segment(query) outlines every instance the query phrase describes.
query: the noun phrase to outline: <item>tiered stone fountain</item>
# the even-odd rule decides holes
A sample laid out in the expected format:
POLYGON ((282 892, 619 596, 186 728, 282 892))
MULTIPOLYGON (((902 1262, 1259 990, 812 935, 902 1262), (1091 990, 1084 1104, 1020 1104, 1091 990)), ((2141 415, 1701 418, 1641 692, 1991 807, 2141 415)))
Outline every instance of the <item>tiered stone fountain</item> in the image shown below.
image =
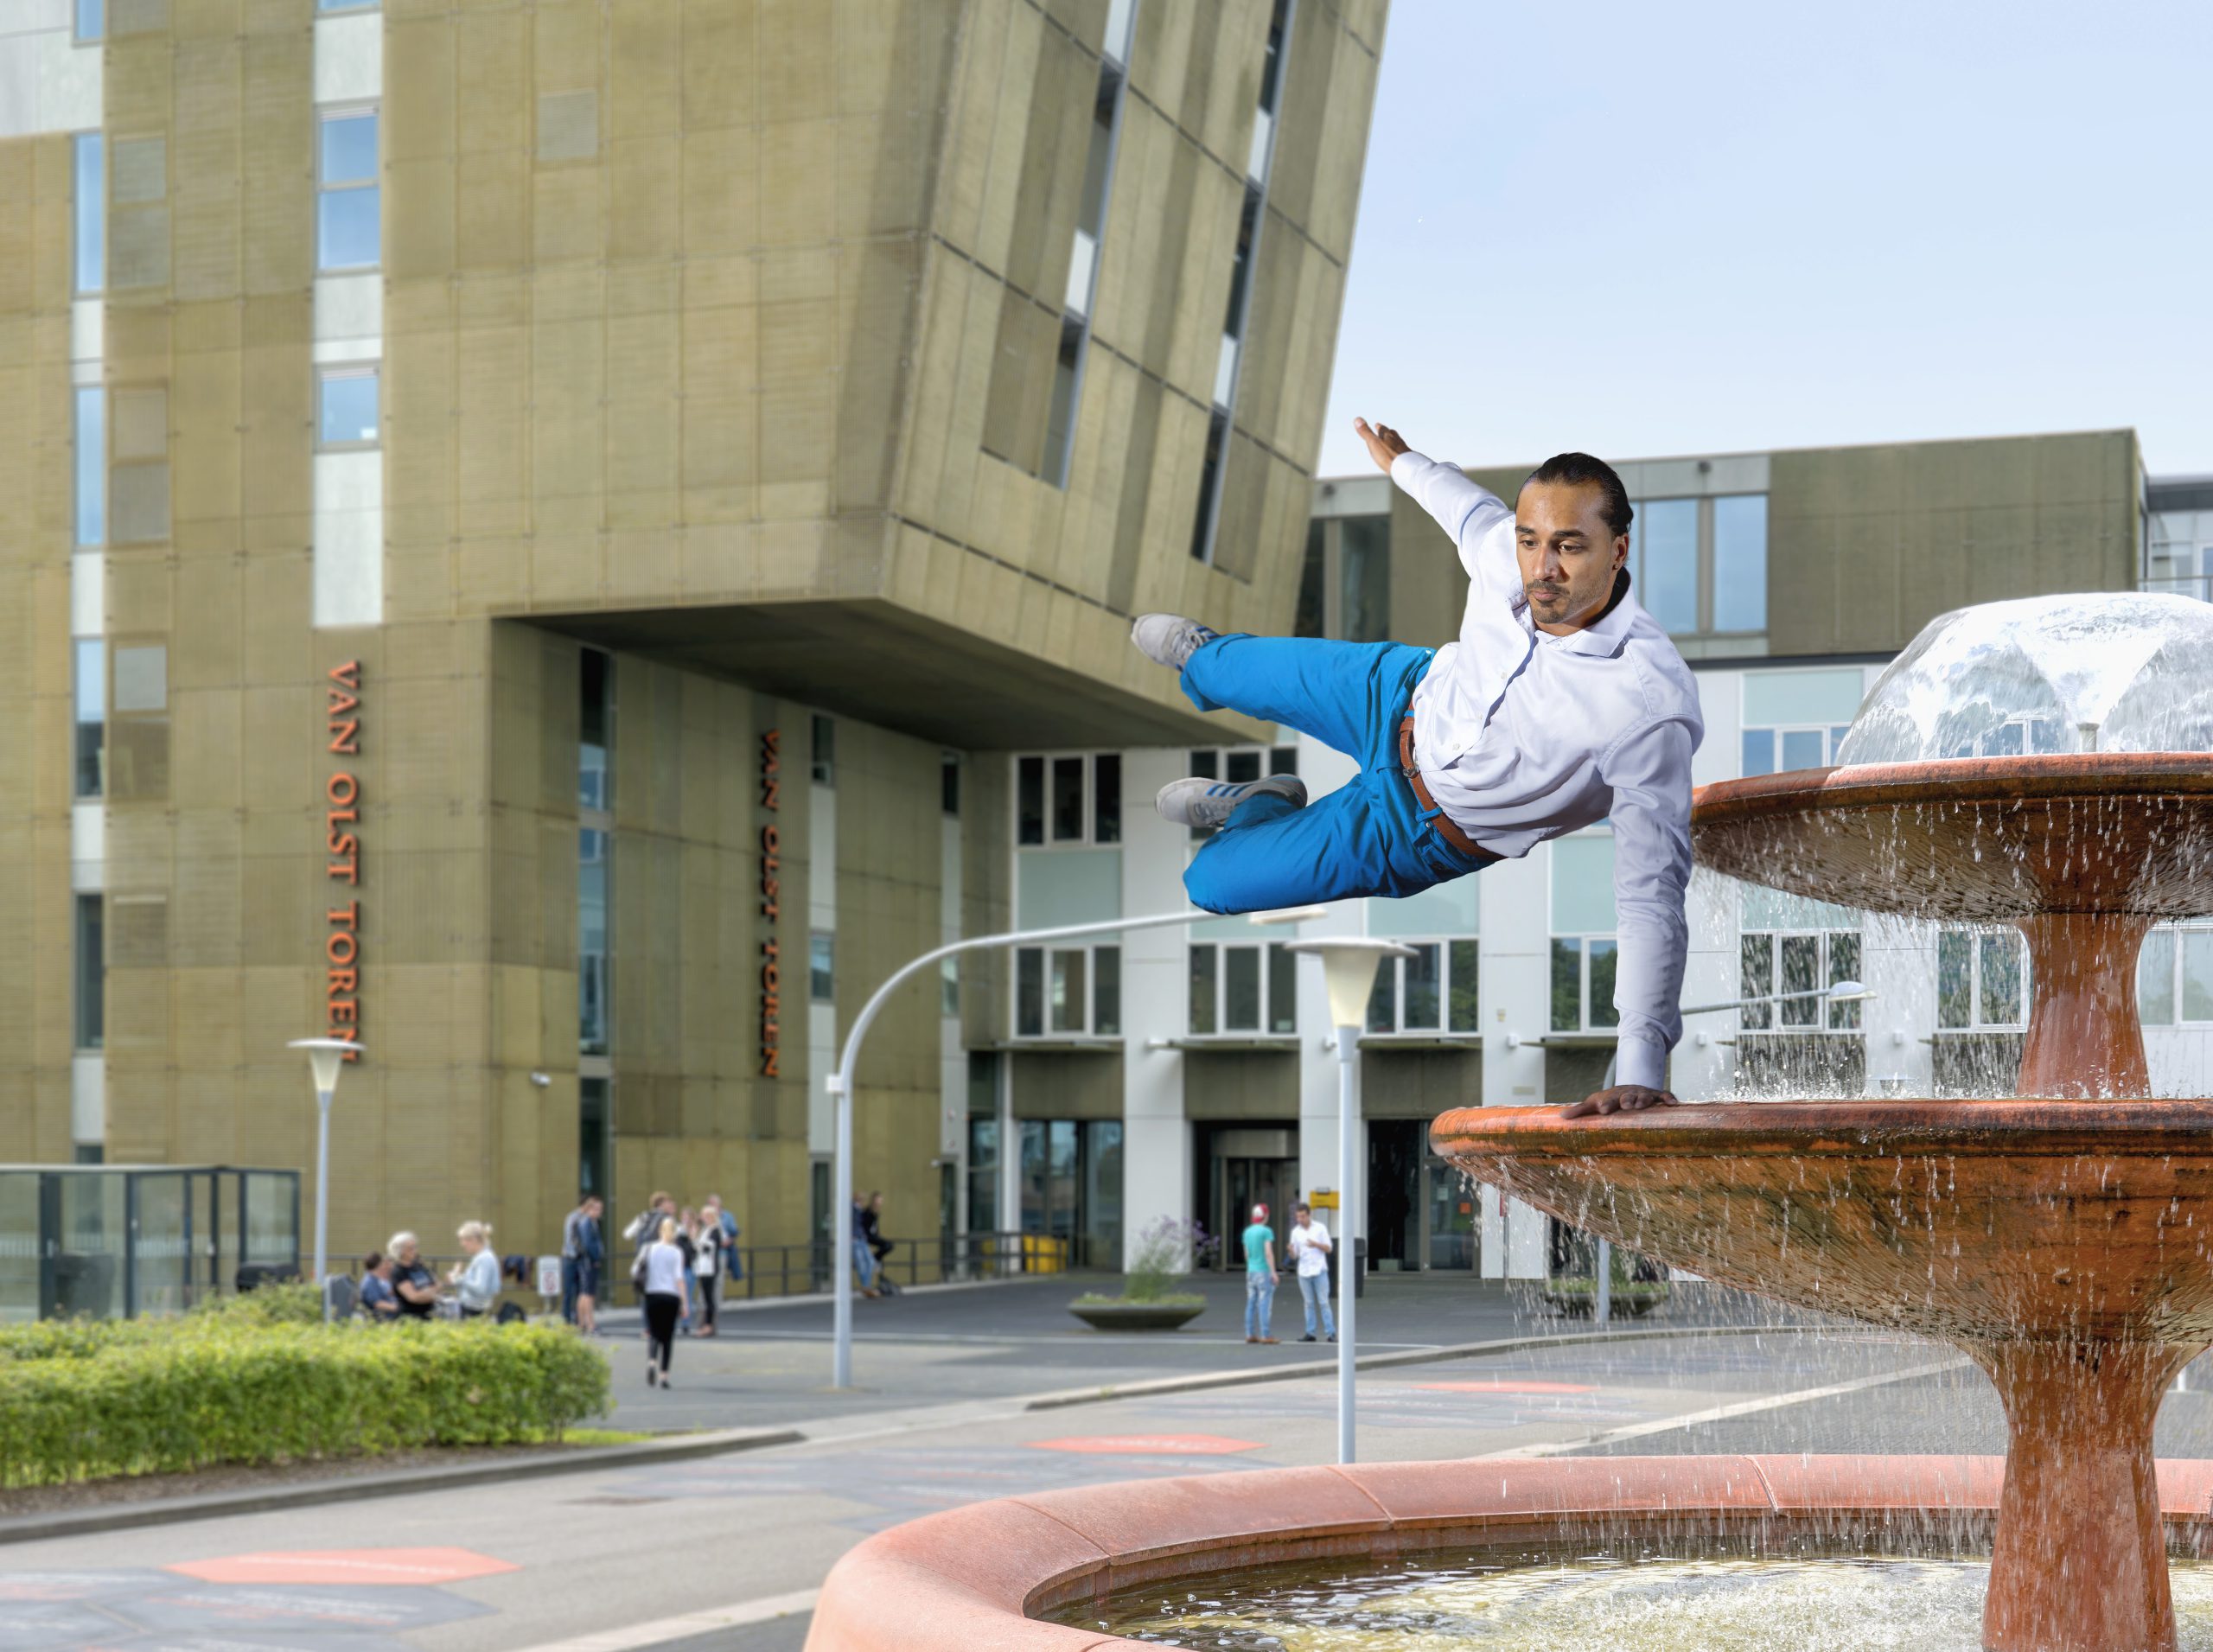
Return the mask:
POLYGON ((2028 938, 2033 989, 2017 1100, 1743 1102, 1573 1121, 1547 1109, 1465 1109, 1435 1122, 1437 1149, 1476 1177, 1614 1241, 1767 1297, 1952 1341, 1988 1373, 2006 1410, 2009 1445, 1984 1622, 1985 1646, 2007 1652, 2138 1652, 2176 1644, 2150 1435, 2159 1401, 2178 1369, 2213 1343, 2213 1101, 2151 1100, 2134 979, 2141 937, 2155 921, 2213 912, 2213 756, 2205 754, 2213 681, 2213 610, 2177 599, 2132 597, 2002 604, 1939 620, 1876 688, 1842 756, 1915 749, 1912 756, 1709 785, 1695 800, 1693 842, 1700 864, 1802 896, 1915 918, 2015 924, 2028 938))
POLYGON ((972 1504, 877 1534, 844 1557, 824 1585, 810 1652, 1099 1652, 1126 1646, 1087 1609, 1121 1590, 1268 1564, 1415 1555, 1457 1544, 1631 1543, 1652 1530, 1676 1553, 1708 1535, 1970 1543, 1997 1508, 1983 1640, 2001 1652, 2170 1652, 2177 1642, 2164 1541, 2170 1528, 2204 1547, 2213 1483, 2205 1464, 2165 1464, 2165 1508, 2150 1449, 2153 1414, 2172 1375, 2213 1340, 2213 1100, 2152 1100, 2134 998, 2138 946, 2151 923, 2213 909, 2213 605, 2135 595, 1996 604, 1934 621, 1868 697, 1836 768, 1711 785, 1695 800, 1693 838, 1701 864, 1762 884, 1880 913, 2018 926, 2030 944, 2034 992, 2017 1100, 1743 1101, 1573 1120, 1550 1108, 1465 1108, 1436 1120, 1432 1143, 1469 1173, 1617 1243, 1780 1300, 1952 1341, 1990 1375, 2011 1430, 2001 1489, 1987 1458, 1571 1458, 1297 1469, 1067 1489, 972 1504))

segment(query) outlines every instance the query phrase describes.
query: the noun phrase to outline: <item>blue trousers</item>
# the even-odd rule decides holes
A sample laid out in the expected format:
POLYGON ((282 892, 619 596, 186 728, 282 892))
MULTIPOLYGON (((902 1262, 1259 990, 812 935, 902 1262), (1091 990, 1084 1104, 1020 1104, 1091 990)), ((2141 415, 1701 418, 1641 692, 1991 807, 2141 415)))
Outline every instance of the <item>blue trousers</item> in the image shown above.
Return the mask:
POLYGON ((1320 1325, 1320 1334, 1334 1339, 1337 1332, 1330 1300, 1330 1279, 1325 1271, 1313 1275, 1301 1274, 1298 1276, 1304 1317, 1304 1334, 1311 1338, 1317 1333, 1317 1309, 1320 1325))
POLYGON ((1495 857, 1464 855, 1432 830, 1400 769, 1397 730, 1434 650, 1397 643, 1364 644, 1234 634, 1219 637, 1193 652, 1181 675, 1184 692, 1202 711, 1228 708, 1295 729, 1355 758, 1361 770, 1352 781, 1302 809, 1265 792, 1246 800, 1200 849, 1184 875, 1187 894, 1202 909, 1230 915, 1366 896, 1405 896, 1488 865, 1495 857))
POLYGON ((1247 1294, 1245 1315, 1245 1333, 1247 1337, 1267 1338, 1271 1334, 1272 1309, 1277 1279, 1272 1273, 1247 1271, 1247 1294))

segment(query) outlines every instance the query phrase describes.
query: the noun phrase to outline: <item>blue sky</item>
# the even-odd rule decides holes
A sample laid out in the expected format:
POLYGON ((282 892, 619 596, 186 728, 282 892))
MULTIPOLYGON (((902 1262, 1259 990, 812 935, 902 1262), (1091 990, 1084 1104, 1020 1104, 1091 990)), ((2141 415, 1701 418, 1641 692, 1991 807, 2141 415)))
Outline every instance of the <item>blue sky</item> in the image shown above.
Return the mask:
POLYGON ((1366 467, 1349 422, 1358 413, 1396 424, 1416 448, 1467 463, 1517 462, 1575 447, 1616 457, 2134 425, 2152 475, 2213 472, 2213 4, 1962 0, 1564 4, 1515 0, 1393 0, 1322 454, 1321 475, 1366 467))

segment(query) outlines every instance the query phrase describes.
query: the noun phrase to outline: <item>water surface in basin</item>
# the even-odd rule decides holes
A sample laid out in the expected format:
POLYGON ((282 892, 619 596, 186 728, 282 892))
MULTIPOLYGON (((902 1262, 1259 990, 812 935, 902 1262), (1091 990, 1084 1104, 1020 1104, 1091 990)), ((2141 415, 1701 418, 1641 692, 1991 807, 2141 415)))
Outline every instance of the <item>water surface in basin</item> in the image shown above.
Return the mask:
MULTIPOLYGON (((1979 1652, 1988 1561, 1978 1559, 1813 1555, 1544 1559, 1519 1564, 1491 1553, 1425 1556, 1409 1562, 1260 1568, 1139 1590, 1063 1609, 1056 1621, 1152 1644, 1228 1652, 1470 1652, 1471 1648, 1557 1652, 1979 1652)), ((2172 1574, 2181 1652, 2213 1652, 2213 1563, 2175 1562, 2172 1574)))

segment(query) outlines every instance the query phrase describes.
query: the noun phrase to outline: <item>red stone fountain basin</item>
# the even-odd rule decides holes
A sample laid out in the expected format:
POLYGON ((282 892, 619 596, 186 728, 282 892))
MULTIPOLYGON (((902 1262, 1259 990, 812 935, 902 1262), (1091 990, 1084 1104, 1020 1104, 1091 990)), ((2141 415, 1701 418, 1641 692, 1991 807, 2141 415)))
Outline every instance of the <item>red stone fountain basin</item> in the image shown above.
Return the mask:
MULTIPOLYGON (((1104 1652, 1139 1643, 1098 1631, 1039 1620, 1038 1614, 1138 1585, 1170 1584, 1233 1569, 1304 1560, 1400 1556, 1481 1546, 1509 1555, 1560 1543, 1682 1546, 1705 1538, 1861 1546, 1895 1531, 1936 1551, 1984 1543, 2000 1492, 2001 1464, 1993 1457, 1795 1456, 1469 1460, 1289 1469, 1106 1484, 976 1502, 901 1525, 867 1539, 838 1561, 825 1581, 807 1642, 807 1652, 1104 1652)), ((2162 1462, 2153 1493, 2172 1542, 2203 1555, 2213 1544, 2213 1462, 2162 1462)))
POLYGON ((1464 1170, 1567 1221, 1715 1279, 1776 1299, 1945 1338, 1977 1360, 1996 1385, 2009 1421, 2009 1447, 1986 1620, 1985 1645, 2008 1652, 2138 1652, 2175 1645, 2151 1453, 2152 1420, 2173 1374, 2213 1341, 2213 1102, 1865 1100, 1704 1106, 1574 1120, 1549 1109, 1473 1107, 1443 1114, 1432 1129, 1432 1145, 1464 1170))
POLYGON ((2213 913, 2213 754, 2093 753, 1859 766, 1786 773, 1706 785, 1695 795, 1692 838, 1698 863, 1746 880, 1843 905, 1926 919, 2016 924, 2026 934, 2031 956, 2032 1001, 2018 1088, 2025 1095, 2073 1097, 2148 1095, 2150 1089, 2135 998, 2135 965, 2144 931, 2158 920, 2213 913))

